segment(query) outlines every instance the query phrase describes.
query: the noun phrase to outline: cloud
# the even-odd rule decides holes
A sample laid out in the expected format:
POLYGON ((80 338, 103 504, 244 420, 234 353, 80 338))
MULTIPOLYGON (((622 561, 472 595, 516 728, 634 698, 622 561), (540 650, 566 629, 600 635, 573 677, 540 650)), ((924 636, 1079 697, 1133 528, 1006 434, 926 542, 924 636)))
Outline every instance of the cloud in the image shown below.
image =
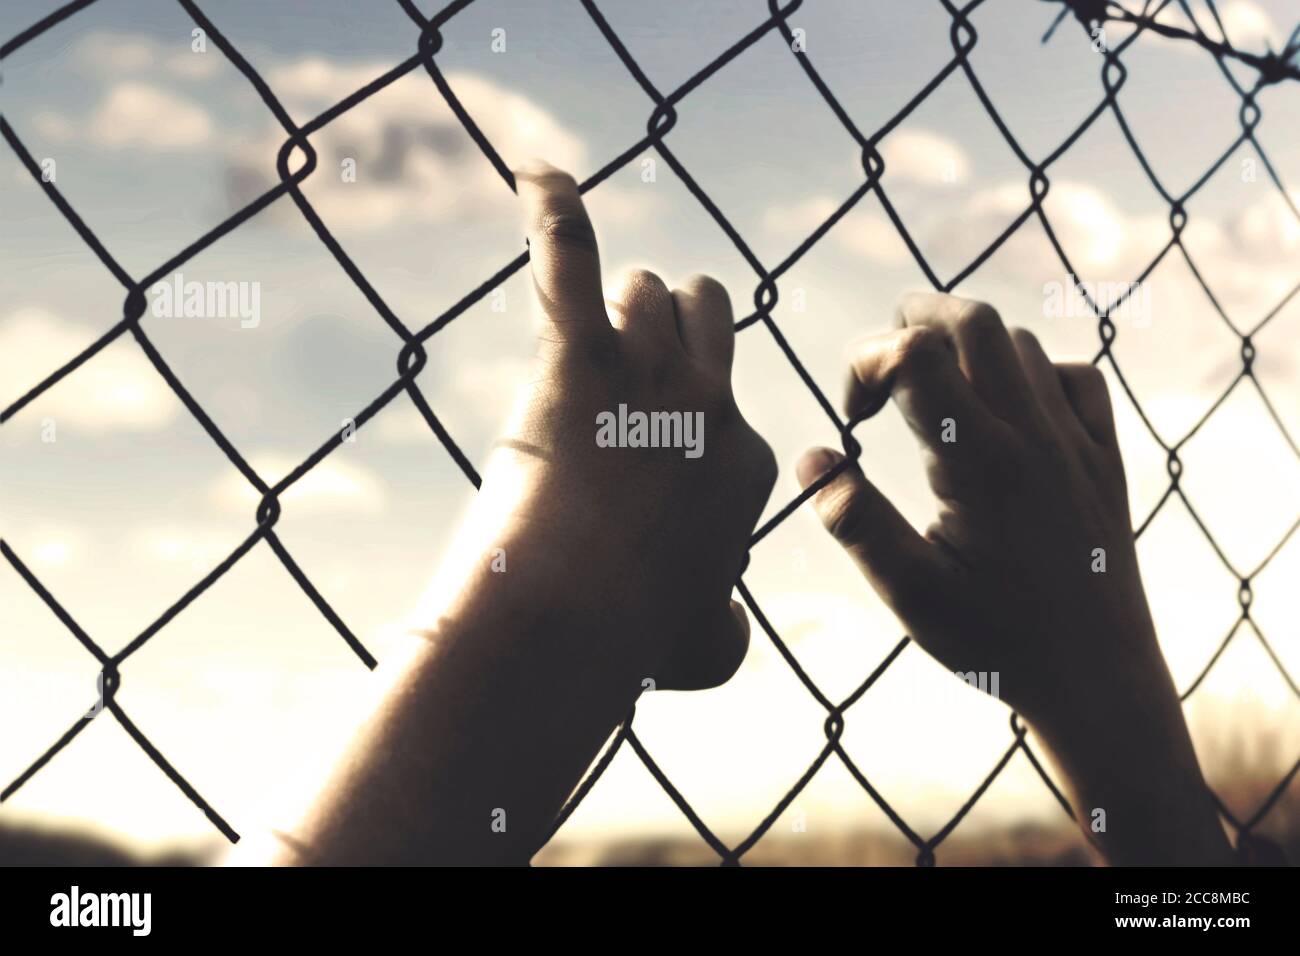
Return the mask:
MULTIPOLYGON (((375 514, 383 512, 388 502, 382 481, 365 467, 338 459, 337 453, 317 465, 290 487, 279 499, 286 513, 303 514, 375 514)), ((260 497, 242 475, 232 471, 215 482, 210 489, 210 498, 219 506, 235 514, 249 516, 255 513, 260 497)), ((269 482, 277 481, 297 464, 272 454, 251 457, 250 462, 259 475, 269 482)))
POLYGON ((926 184, 950 184, 965 181, 969 172, 969 163, 963 150, 957 144, 942 136, 920 129, 904 129, 892 133, 884 139, 879 150, 885 162, 885 182, 896 182, 901 179, 926 184))
POLYGON ((127 82, 114 86, 88 123, 88 133, 93 142, 111 149, 130 147, 163 150, 185 150, 204 145, 213 135, 213 125, 208 115, 202 108, 174 93, 138 82, 127 82))
MULTIPOLYGON (((827 233, 826 239, 848 254, 884 264, 896 265, 911 261, 911 256, 893 224, 880 208, 865 197, 827 233)), ((764 212, 763 228, 770 233, 786 236, 791 243, 806 237, 831 216, 841 203, 827 197, 813 197, 789 206, 771 206, 764 212)))
MULTIPOLYGON (((965 153, 958 144, 940 135, 921 129, 902 129, 885 138, 880 150, 885 163, 884 181, 887 187, 903 183, 941 188, 968 180, 970 165, 965 153)), ((828 233, 827 238, 849 255, 896 266, 911 261, 911 256, 897 230, 878 204, 866 196, 828 233)), ((768 206, 761 221, 765 230, 793 241, 806 237, 829 218, 843 201, 828 196, 814 196, 787 206, 768 206)))
MULTIPOLYGON (((1292 289, 1299 277, 1294 264, 1300 252, 1300 222, 1279 193, 1268 186, 1256 201, 1220 215, 1192 207, 1182 239, 1213 292, 1231 315, 1262 315, 1292 289)), ((1055 180, 1043 205, 1046 217, 1080 279, 1122 283, 1134 280, 1172 236, 1167 216, 1160 214, 1129 215, 1103 191, 1078 181, 1055 180)), ((924 218, 915 233, 923 250, 939 252, 957 262, 969 261, 1029 203, 1022 183, 1008 183, 981 191, 957 208, 924 218)), ((1047 241, 1027 241, 1040 230, 1031 219, 997 256, 999 268, 1018 278, 1034 280, 1062 271, 1059 259, 1047 241)), ((1193 281, 1177 284, 1189 307, 1205 303, 1204 294, 1193 281)), ((1181 269, 1181 255, 1173 254, 1154 276, 1173 275, 1166 268, 1181 269)), ((1300 192, 1291 197, 1300 206, 1300 192)))
MULTIPOLYGON (((513 200, 499 176, 468 135, 423 71, 404 76, 336 119, 311 138, 321 167, 305 186, 310 200, 327 224, 374 232, 400 223, 478 218, 495 203, 500 209, 513 200), (355 182, 343 181, 344 165, 355 168, 355 182)), ((449 73, 446 80, 508 166, 537 155, 578 174, 587 167, 587 148, 550 114, 527 97, 474 74, 449 73)), ((389 68, 382 63, 342 65, 314 57, 269 71, 267 81, 296 117, 311 117, 370 82, 389 68)), ((237 146, 228 157, 227 186, 233 208, 243 207, 274 185, 272 162, 284 140, 278 130, 265 138, 237 146)), ((604 210, 615 215, 636 216, 644 205, 613 195, 605 197, 604 210)), ((272 211, 271 220, 296 215, 295 209, 272 211)), ((614 189, 606 183, 602 195, 614 189)))
POLYGON ((1290 203, 1278 192, 1270 188, 1264 199, 1243 208, 1229 219, 1224 235, 1224 239, 1241 247, 1251 255, 1275 261, 1294 261, 1300 250, 1300 221, 1294 209, 1300 208, 1300 190, 1289 190, 1290 203))
MULTIPOLYGON (((335 120, 311 139, 325 173, 341 182, 332 188, 311 190, 312 204, 328 223, 378 231, 400 220, 436 220, 460 218, 481 213, 484 202, 509 195, 494 169, 478 150, 422 71, 401 79, 335 120), (348 159, 355 163, 356 182, 342 184, 339 172, 348 159)), ((582 168, 586 149, 543 110, 524 97, 475 76, 451 73, 447 80, 489 140, 509 164, 542 153, 562 168, 582 168)), ((309 116, 346 96, 385 71, 383 64, 341 66, 314 57, 270 72, 268 82, 292 109, 309 116)), ((281 135, 243 149, 232 160, 228 178, 240 206, 272 186, 268 164, 282 142, 281 135)))
POLYGON ((206 111, 195 103, 175 93, 137 81, 124 81, 112 87, 93 112, 79 120, 51 111, 43 111, 34 118, 38 131, 53 142, 68 142, 77 138, 80 129, 86 142, 105 149, 116 150, 131 148, 167 152, 192 150, 208 144, 214 136, 214 124, 206 111))
MULTIPOLYGON (((1043 208, 1059 241, 1080 275, 1108 274, 1128 262, 1131 252, 1149 250, 1153 255, 1170 235, 1167 218, 1154 216, 1128 217, 1103 191, 1084 183, 1062 180, 1053 182, 1043 208)), ((1005 183, 976 193, 952 215, 945 216, 928 230, 929 244, 969 260, 1030 204, 1024 183, 1005 183)), ((1037 257, 1016 261, 1028 272, 1036 276, 1045 268, 1059 268, 1059 261, 1051 247, 1043 244, 1037 257)), ((1031 222, 1021 228, 1036 229, 1031 222)))
MULTIPOLYGON (((1193 207, 1182 240, 1217 298, 1232 316, 1262 316, 1293 289, 1300 276, 1294 265, 1300 256, 1300 221, 1284 197, 1270 186, 1261 186, 1257 200, 1217 215, 1193 207)), ((1130 283, 1172 237, 1167 216, 1159 214, 1130 215, 1103 190, 1079 181, 1054 180, 1043 205, 1048 221, 1080 279, 1109 283, 1130 283)), ((962 265, 972 260, 1030 203, 1025 183, 1009 182, 984 188, 955 203, 934 191, 904 217, 910 233, 930 260, 962 265)), ((912 260, 895 227, 868 196, 826 235, 825 242, 851 256, 893 267, 912 260)), ((1040 283, 1047 277, 1062 278, 1063 266, 1033 217, 994 256, 995 270, 1014 280, 1040 283)), ((836 210, 837 200, 820 195, 789 206, 769 208, 763 218, 764 229, 793 241, 810 233, 836 210)), ((1204 294, 1194 282, 1179 282, 1161 295, 1179 295, 1178 307, 1198 308, 1206 303, 1204 294)), ((1181 268, 1177 253, 1167 259, 1175 270, 1181 268)), ((1300 208, 1300 191, 1291 191, 1291 202, 1300 208)), ((1179 274, 1160 268, 1153 278, 1179 274)))
POLYGON ((201 53, 192 51, 189 33, 177 34, 178 40, 167 44, 146 36, 106 31, 89 34, 75 45, 70 55, 72 62, 82 69, 117 79, 126 74, 153 74, 160 70, 175 78, 190 80, 206 79, 219 72, 224 56, 213 47, 201 53))
MULTIPOLYGON (((66 422, 82 427, 101 429, 150 429, 164 426, 176 416, 179 405, 161 377, 130 340, 118 340, 41 395, 31 407, 60 425, 66 422)), ((5 404, 14 400, 46 376, 76 356, 93 341, 93 331, 63 321, 40 309, 23 309, 11 316, 0 328, 0 382, 5 382, 5 404)))

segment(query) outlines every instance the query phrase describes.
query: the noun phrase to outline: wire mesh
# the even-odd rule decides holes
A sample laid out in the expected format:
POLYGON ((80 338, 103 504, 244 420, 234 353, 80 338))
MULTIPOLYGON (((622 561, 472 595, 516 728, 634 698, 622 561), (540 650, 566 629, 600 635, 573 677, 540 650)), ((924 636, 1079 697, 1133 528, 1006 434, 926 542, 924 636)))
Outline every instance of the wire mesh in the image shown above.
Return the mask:
MULTIPOLYGON (((679 87, 663 92, 651 81, 593 0, 579 0, 584 10, 652 104, 644 135, 579 184, 584 194, 650 149, 667 163, 757 276, 751 312, 736 323, 737 332, 762 325, 842 437, 847 459, 781 508, 751 536, 751 549, 862 453, 858 441, 796 354, 772 316, 782 277, 866 195, 873 194, 933 288, 947 293, 976 271, 1024 224, 1037 219, 1068 276, 1077 275, 1044 210, 1051 167, 1105 114, 1113 116, 1151 185, 1168 206, 1170 238, 1121 297, 1101 304, 1078 279, 1076 290, 1096 319, 1099 348, 1092 362, 1107 363, 1150 435, 1167 456, 1168 486, 1134 533, 1139 537, 1171 499, 1177 496, 1228 572, 1239 582, 1239 616, 1199 675, 1181 695, 1184 702, 1198 689, 1237 633, 1249 628, 1297 699, 1300 690, 1251 615, 1252 583, 1300 527, 1297 517, 1258 566, 1242 570, 1230 561, 1184 491, 1180 451, 1243 382, 1254 388, 1291 451, 1300 459, 1300 450, 1255 373, 1256 336, 1300 291, 1300 282, 1251 326, 1238 325, 1225 313, 1182 240, 1188 224, 1187 203, 1241 146, 1250 145, 1297 222, 1300 213, 1255 133, 1264 117, 1256 97, 1268 85, 1299 80, 1300 25, 1281 52, 1251 53, 1232 46, 1212 0, 1206 4, 1221 40, 1204 31, 1186 0, 1148 0, 1136 11, 1106 0, 1049 0, 1062 8, 1044 42, 1070 17, 1093 39, 1096 30, 1113 21, 1131 30, 1123 41, 1101 52, 1103 98, 1047 157, 1036 161, 1023 149, 982 86, 969 60, 979 38, 970 16, 985 0, 962 4, 938 0, 949 16, 952 57, 898 112, 870 135, 860 130, 815 66, 788 22, 804 0, 769 0, 767 16, 679 87), (814 89, 859 150, 864 179, 838 207, 773 268, 764 264, 667 144, 682 100, 771 32, 781 36, 814 89), (945 81, 960 72, 1027 174, 1028 202, 1010 224, 967 265, 946 279, 935 272, 888 197, 879 145, 945 81), (1118 329, 1111 316, 1163 260, 1180 255, 1217 315, 1240 342, 1241 370, 1204 415, 1176 441, 1162 436, 1143 409, 1113 352, 1118 329), (1175 196, 1156 175, 1116 99, 1128 76, 1121 55, 1147 32, 1199 47, 1212 58, 1240 101, 1240 133, 1189 188, 1175 196), (1159 15, 1168 8, 1180 9, 1191 27, 1175 26, 1159 15), (1229 67, 1229 60, 1253 71, 1254 83, 1243 84, 1229 67)), ((141 278, 132 277, 118 262, 40 168, 6 118, 0 115, 0 134, 67 221, 126 291, 120 322, 0 412, 1 424, 116 340, 129 334, 187 410, 260 496, 253 529, 243 541, 123 648, 111 656, 76 622, 5 540, 0 540, 0 554, 101 666, 101 706, 230 842, 239 841, 237 833, 136 726, 116 700, 124 663, 262 540, 360 661, 372 669, 377 662, 293 559, 276 532, 282 494, 340 446, 344 438, 336 432, 274 485, 263 480, 175 375, 142 326, 148 288, 285 195, 400 342, 392 383, 353 417, 357 429, 404 393, 467 479, 477 488, 480 475, 438 418, 416 383, 432 337, 528 263, 527 250, 515 256, 424 327, 413 330, 396 315, 341 246, 299 188, 318 165, 310 136, 406 74, 423 69, 482 154, 513 191, 513 174, 458 98, 437 64, 444 26, 474 0, 455 0, 429 18, 410 0, 397 1, 419 32, 415 53, 303 125, 296 125, 271 88, 193 0, 177 2, 243 75, 281 126, 286 137, 277 157, 279 183, 141 278), (303 159, 296 171, 289 171, 295 150, 303 159)), ((755 828, 735 846, 728 846, 704 822, 638 739, 631 712, 555 821, 554 836, 625 744, 632 750, 723 864, 739 864, 833 755, 917 851, 917 865, 934 865, 936 848, 950 836, 1018 752, 1023 754, 1068 815, 1072 809, 1026 740, 1026 729, 1013 712, 1010 742, 1001 757, 951 818, 929 838, 918 834, 876 788, 842 745, 847 711, 866 694, 911 640, 905 635, 852 693, 836 703, 817 686, 770 622, 741 574, 736 586, 753 618, 825 713, 825 745, 801 776, 755 828)), ((1253 831, 1274 808, 1300 768, 1300 757, 1248 817, 1235 816, 1216 795, 1219 812, 1235 832, 1241 853, 1260 843, 1253 831)), ((0 46, 0 60, 97 1, 73 0, 0 46)), ((90 722, 80 715, 65 733, 0 793, 6 800, 71 742, 90 722)))

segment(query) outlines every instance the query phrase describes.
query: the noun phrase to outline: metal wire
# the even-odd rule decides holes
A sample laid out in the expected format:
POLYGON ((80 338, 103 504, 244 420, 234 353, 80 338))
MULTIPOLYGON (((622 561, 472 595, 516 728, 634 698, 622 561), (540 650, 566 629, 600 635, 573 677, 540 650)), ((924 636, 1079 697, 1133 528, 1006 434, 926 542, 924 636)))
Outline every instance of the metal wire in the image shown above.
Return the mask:
MULTIPOLYGON (((796 40, 788 21, 804 0, 769 0, 768 16, 678 88, 663 93, 647 76, 592 0, 579 2, 652 104, 644 135, 579 185, 585 194, 650 148, 664 159, 757 275, 752 311, 736 323, 737 332, 762 324, 842 437, 847 460, 789 502, 751 536, 751 549, 862 453, 850 429, 808 372, 772 317, 782 276, 866 195, 873 192, 917 264, 936 291, 950 291, 979 268, 1023 225, 1036 218, 1069 276, 1077 276, 1042 206, 1050 188, 1048 171, 1105 113, 1112 115, 1153 187, 1169 206, 1170 238, 1129 289, 1144 281, 1167 256, 1181 256, 1215 311, 1240 342, 1241 372, 1188 432, 1172 442, 1161 435, 1148 418, 1113 354, 1118 331, 1110 316, 1128 296, 1099 305, 1081 282, 1075 288, 1097 320, 1100 347, 1092 361, 1108 364, 1148 431, 1167 455, 1168 487, 1134 534, 1140 536, 1171 499, 1177 496, 1224 566, 1239 582, 1240 617, 1181 699, 1190 698, 1243 627, 1259 641, 1296 698, 1300 691, 1251 615, 1252 583, 1300 527, 1298 516, 1261 563, 1247 570, 1233 566, 1186 495, 1180 451, 1235 389, 1248 381, 1298 460, 1300 451, 1255 374, 1256 336, 1300 291, 1300 283, 1245 331, 1224 312, 1183 243, 1188 202, 1240 147, 1250 144, 1297 221, 1300 214, 1255 134, 1263 116, 1256 97, 1268 85, 1299 80, 1300 25, 1282 51, 1256 55, 1231 46, 1212 0, 1206 4, 1223 40, 1204 32, 1186 0, 1146 0, 1138 12, 1105 0, 1059 0, 1060 15, 1043 42, 1071 15, 1087 33, 1111 21, 1132 28, 1125 40, 1103 53, 1102 100, 1047 157, 1036 161, 1021 147, 982 86, 969 60, 979 38, 969 16, 986 0, 959 4, 938 0, 950 17, 951 59, 897 113, 870 135, 860 130, 796 40), (764 265, 666 142, 677 121, 676 105, 770 32, 782 36, 807 78, 859 150, 864 179, 826 220, 774 267, 764 265), (1027 174, 1028 204, 1002 233, 966 266, 945 280, 933 270, 887 196, 879 144, 946 80, 960 71, 1027 174), (1128 75, 1120 56, 1145 32, 1197 45, 1210 55, 1240 100, 1240 134, 1184 193, 1172 195, 1155 175, 1116 98, 1128 75), (1167 7, 1181 8, 1191 28, 1173 26, 1159 16, 1167 7), (1229 60, 1254 71, 1255 82, 1244 86, 1229 68, 1229 60)), ((296 125, 264 80, 193 0, 177 1, 252 86, 287 135, 277 157, 278 184, 142 278, 134 278, 119 264, 41 170, 5 117, 0 116, 0 134, 81 238, 125 289, 122 318, 97 340, 0 412, 0 424, 128 332, 177 397, 260 496, 253 530, 235 549, 120 651, 110 656, 85 632, 10 547, 0 539, 0 553, 102 667, 102 704, 150 758, 232 843, 239 835, 139 730, 116 701, 125 662, 261 541, 265 541, 301 589, 368 668, 376 661, 298 566, 274 530, 281 513, 280 496, 339 446, 343 437, 336 432, 274 486, 264 481, 210 418, 156 350, 141 323, 146 310, 145 290, 286 194, 349 278, 402 343, 396 358, 397 378, 353 418, 358 429, 401 394, 405 394, 468 480, 478 488, 479 474, 431 409, 415 380, 427 362, 426 342, 527 263, 528 252, 520 252, 425 327, 413 331, 394 313, 330 232, 299 188, 318 165, 310 136, 401 77, 422 67, 484 156, 513 191, 515 178, 438 69, 443 27, 473 0, 455 0, 429 18, 410 0, 397 1, 419 30, 415 53, 304 125, 296 125), (291 174, 290 158, 296 150, 304 160, 291 174)), ((847 711, 868 692, 911 640, 904 636, 854 692, 837 704, 809 677, 764 613, 741 575, 736 586, 753 617, 808 691, 826 711, 824 748, 766 817, 738 844, 730 847, 709 828, 652 758, 627 718, 558 817, 552 836, 591 790, 625 742, 724 864, 739 864, 832 755, 840 760, 868 796, 917 850, 917 865, 933 865, 937 848, 957 827, 1018 751, 1023 754, 1068 815, 1072 808, 1027 743, 1025 726, 1012 713, 1010 745, 978 787, 939 831, 924 838, 882 796, 842 746, 847 711)), ((1248 817, 1241 819, 1215 798, 1243 853, 1267 843, 1252 832, 1278 802, 1300 768, 1300 758, 1248 817)), ((96 1, 76 0, 56 10, 0 47, 1 60, 96 1)), ((69 729, 0 794, 7 799, 75 738, 89 722, 79 716, 69 729)))

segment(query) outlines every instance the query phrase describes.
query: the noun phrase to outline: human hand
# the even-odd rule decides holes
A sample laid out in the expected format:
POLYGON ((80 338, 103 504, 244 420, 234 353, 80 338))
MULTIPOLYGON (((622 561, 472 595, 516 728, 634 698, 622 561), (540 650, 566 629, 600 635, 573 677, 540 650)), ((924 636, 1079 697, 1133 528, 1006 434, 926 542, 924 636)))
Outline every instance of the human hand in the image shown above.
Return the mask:
POLYGON ((1031 332, 1006 329, 991 306, 944 295, 909 296, 898 310, 902 328, 865 342, 854 355, 846 410, 854 420, 871 416, 891 395, 923 449, 929 482, 940 504, 939 520, 919 535, 854 463, 827 449, 813 449, 799 461, 798 476, 805 487, 841 465, 814 497, 815 510, 920 645, 953 672, 997 672, 1001 698, 1025 716, 1055 756, 1084 811, 1111 808, 1130 824, 1119 838, 1093 840, 1116 862, 1223 861, 1225 846, 1195 759, 1174 687, 1158 646, 1138 567, 1123 469, 1105 379, 1092 365, 1052 364, 1031 332))
POLYGON ((515 172, 531 251, 531 269, 543 318, 537 367, 511 423, 489 460, 468 532, 472 551, 504 550, 509 571, 490 580, 491 598, 530 607, 558 604, 557 615, 566 623, 580 620, 601 633, 602 649, 618 657, 618 671, 652 679, 659 688, 687 689, 717 685, 734 674, 747 648, 748 626, 742 606, 729 600, 752 530, 775 480, 776 466, 771 451, 738 411, 729 383, 735 333, 726 290, 710 278, 695 277, 673 292, 654 274, 636 271, 613 300, 604 299, 595 235, 572 177, 541 162, 515 172), (631 446, 639 414, 645 416, 645 442, 660 438, 673 447, 618 447, 620 421, 631 446))
MULTIPOLYGON (((891 395, 923 448, 929 482, 941 505, 938 521, 923 535, 918 534, 856 467, 849 467, 817 494, 814 504, 830 532, 845 545, 880 594, 926 650, 954 671, 999 671, 1002 695, 1018 710, 1040 723, 1076 714, 1081 674, 1128 675, 1142 686, 1163 675, 1164 667, 1140 581, 1121 461, 1105 380, 1092 365, 1051 363, 1032 334, 1020 328, 1008 332, 991 306, 947 296, 926 294, 907 297, 898 310, 902 327, 864 342, 853 359, 846 412, 855 419, 873 415, 891 395)), ((800 460, 799 479, 808 485, 843 456, 815 449, 800 460)))
POLYGON ((299 850, 276 857, 291 863, 524 863, 549 836, 558 812, 598 750, 648 684, 668 690, 712 686, 732 676, 749 643, 747 620, 728 599, 742 565, 750 534, 776 477, 773 453, 741 417, 729 387, 734 328, 726 292, 714 281, 698 277, 672 293, 651 273, 636 273, 613 301, 604 300, 594 233, 572 177, 539 162, 515 172, 529 240, 532 274, 543 317, 535 375, 524 389, 511 422, 486 463, 479 493, 419 614, 427 641, 415 646, 294 837, 299 850), (636 413, 677 415, 642 425, 664 439, 656 446, 635 441, 636 413))

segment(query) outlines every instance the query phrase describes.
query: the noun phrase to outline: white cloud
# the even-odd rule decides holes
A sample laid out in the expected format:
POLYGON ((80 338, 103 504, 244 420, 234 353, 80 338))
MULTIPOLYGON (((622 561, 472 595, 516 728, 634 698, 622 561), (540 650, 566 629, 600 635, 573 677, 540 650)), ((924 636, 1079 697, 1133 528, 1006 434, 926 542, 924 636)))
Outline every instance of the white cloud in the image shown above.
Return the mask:
POLYGON ((1292 207, 1300 208, 1300 190, 1289 191, 1290 205, 1278 191, 1269 187, 1265 198, 1244 208, 1229 223, 1226 238, 1240 245, 1253 255, 1265 257, 1273 260, 1294 262, 1300 250, 1300 221, 1292 207))
POLYGON ((192 149, 204 145, 213 136, 213 124, 206 111, 194 103, 176 94, 157 87, 129 80, 113 87, 87 122, 87 132, 91 142, 110 149, 139 148, 168 151, 192 149))
MULTIPOLYGON (((1044 205, 1048 220, 1070 259, 1081 274, 1110 273, 1124 263, 1130 250, 1150 249, 1153 253, 1169 235, 1167 219, 1160 217, 1128 217, 1103 192, 1090 185, 1064 180, 1053 183, 1044 205)), ((1003 223, 1007 215, 1021 212, 1028 203, 1025 186, 1001 186, 997 192, 1017 195, 1008 205, 996 210, 1003 223)), ((976 196, 966 213, 980 217, 985 211, 980 204, 983 197, 976 196)), ((996 202, 987 211, 995 212, 996 202)), ((1057 261, 1053 252, 1052 263, 1057 261)))
POLYGON ((892 133, 881 143, 880 152, 885 162, 885 182, 895 182, 901 179, 928 184, 950 184, 964 181, 969 173, 969 163, 962 148, 947 138, 925 130, 903 128, 892 133))
MULTIPOLYGON (((910 261, 911 256, 893 224, 879 207, 865 197, 827 233, 826 240, 835 243, 841 250, 854 256, 885 264, 896 265, 910 261)), ((789 237, 793 241, 807 236, 830 217, 841 204, 829 197, 824 196, 810 198, 786 207, 770 206, 764 213, 763 226, 768 232, 789 237)))
POLYGON ((199 78, 212 72, 211 67, 198 65, 198 61, 214 65, 214 54, 173 55, 174 65, 157 61, 156 44, 142 40, 123 39, 118 44, 100 38, 89 45, 101 58, 94 61, 111 77, 117 80, 94 110, 76 118, 46 108, 31 118, 36 130, 52 143, 67 143, 81 135, 88 143, 106 150, 122 150, 126 148, 170 152, 193 150, 212 142, 213 122, 203 107, 165 87, 178 75, 199 78), (122 79, 123 75, 138 74, 151 69, 153 84, 133 78, 122 79))
POLYGON ((97 74, 117 79, 126 74, 141 74, 154 72, 160 69, 174 77, 193 80, 208 78, 219 72, 224 55, 211 45, 204 53, 192 51, 189 33, 178 33, 176 41, 165 43, 146 36, 104 31, 91 34, 78 41, 71 54, 72 61, 81 67, 90 69, 97 74))
MULTIPOLYGON (((1293 289, 1298 277, 1295 263, 1300 254, 1300 221, 1280 193, 1269 187, 1258 192, 1259 200, 1218 217, 1193 207, 1182 239, 1217 297, 1231 315, 1261 316, 1293 289)), ((1079 181, 1055 180, 1043 204, 1047 219, 1081 280, 1122 283, 1133 280, 1171 238, 1167 215, 1130 215, 1102 190, 1079 181)), ((954 204, 937 194, 905 217, 910 232, 925 254, 961 265, 972 260, 1030 203, 1026 186, 1018 181, 989 186, 954 204)), ((849 254, 882 265, 899 265, 912 259, 892 223, 868 196, 827 234, 826 242, 849 254)), ((996 270, 1019 281, 1041 282, 1047 275, 1059 278, 1064 268, 1033 217, 1023 225, 994 258, 996 270)), ((766 211, 762 224, 769 233, 802 238, 832 214, 838 202, 823 195, 766 211)), ((1185 283, 1176 287, 1188 307, 1206 302, 1199 287, 1185 283)), ((1300 207, 1300 191, 1292 191, 1292 202, 1300 207)))
MULTIPOLYGON (((393 224, 481 217, 486 210, 504 209, 514 201, 498 174, 471 139, 422 70, 399 79, 334 120, 311 138, 321 167, 304 186, 310 202, 328 224, 371 232, 390 228, 393 224), (356 182, 343 182, 341 172, 346 159, 355 162, 356 182)), ((580 176, 588 167, 586 146, 547 111, 525 96, 477 75, 452 72, 446 77, 454 93, 508 166, 539 156, 580 176)), ((315 57, 269 71, 266 79, 293 114, 305 120, 375 79, 390 67, 385 64, 340 65, 315 57)), ((283 143, 282 133, 274 132, 262 139, 237 146, 228 157, 228 184, 234 206, 244 206, 273 185, 271 161, 283 143)), ((646 203, 606 182, 597 192, 602 217, 633 221, 645 209, 646 203)), ((271 209, 269 219, 297 216, 295 209, 271 209)))
MULTIPOLYGON (((969 161, 961 147, 947 138, 923 129, 901 129, 886 137, 880 148, 885 164, 884 183, 908 183, 940 188, 965 181, 969 175, 969 161)), ((878 205, 868 197, 858 203, 828 234, 827 238, 851 255, 886 264, 896 265, 911 261, 911 256, 893 224, 878 205)), ((788 206, 770 206, 764 211, 763 226, 769 233, 802 239, 831 217, 842 202, 828 196, 814 196, 788 206)))
MULTIPOLYGON (((548 113, 525 96, 471 73, 448 72, 447 80, 453 92, 508 164, 542 154, 560 168, 577 168, 584 164, 586 149, 548 113)), ((328 142, 330 132, 341 138, 378 143, 395 123, 417 130, 434 119, 445 119, 461 127, 423 70, 410 73, 339 117, 322 131, 322 140, 328 142)), ((268 83, 286 103, 313 112, 337 102, 391 68, 381 62, 343 67, 318 58, 312 58, 268 72, 268 83)))
MULTIPOLYGON (((110 345, 42 394, 31 407, 43 417, 53 418, 56 427, 66 422, 80 427, 106 429, 152 429, 168 424, 177 413, 178 403, 154 368, 129 338, 110 345)), ((40 380, 75 357, 93 341, 93 332, 65 322, 40 309, 24 309, 11 316, 0 328, 0 382, 5 382, 5 404, 14 400, 40 380)))
MULTIPOLYGON (((320 463, 292 485, 279 499, 284 511, 299 514, 335 514, 346 513, 377 514, 386 508, 386 494, 381 480, 365 467, 338 459, 337 453, 320 463)), ((233 513, 246 516, 254 513, 261 497, 239 473, 232 471, 214 483, 210 491, 211 499, 218 505, 233 513)), ((250 459, 251 464, 261 477, 270 483, 289 472, 297 464, 274 455, 259 455, 250 459)))
POLYGON ((183 151, 198 148, 208 143, 214 135, 214 123, 203 108, 182 96, 153 85, 132 80, 119 83, 111 88, 92 113, 77 119, 52 111, 40 111, 34 118, 35 129, 52 142, 71 142, 80 136, 91 145, 113 150, 131 148, 160 151, 183 151))

